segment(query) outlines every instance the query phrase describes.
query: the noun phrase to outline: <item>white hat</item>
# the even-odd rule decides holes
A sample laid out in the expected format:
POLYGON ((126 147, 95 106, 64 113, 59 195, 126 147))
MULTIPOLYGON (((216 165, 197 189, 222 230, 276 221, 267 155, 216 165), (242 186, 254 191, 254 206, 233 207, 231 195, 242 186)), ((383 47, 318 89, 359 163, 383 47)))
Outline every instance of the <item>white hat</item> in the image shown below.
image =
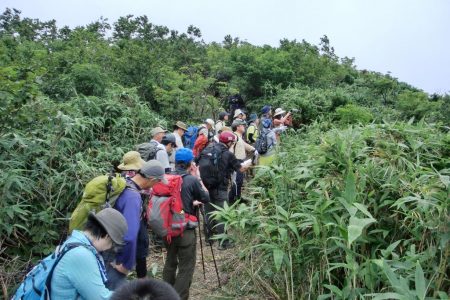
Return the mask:
POLYGON ((213 120, 211 119, 206 119, 205 122, 205 124, 208 124, 213 128, 211 129, 215 129, 215 125, 213 120))
POLYGON ((237 118, 240 114, 244 114, 242 110, 241 109, 237 109, 236 111, 235 109, 234 116, 233 118, 237 118))
POLYGON ((276 116, 281 114, 285 114, 287 112, 285 111, 281 108, 277 108, 275 111, 274 116, 276 116))

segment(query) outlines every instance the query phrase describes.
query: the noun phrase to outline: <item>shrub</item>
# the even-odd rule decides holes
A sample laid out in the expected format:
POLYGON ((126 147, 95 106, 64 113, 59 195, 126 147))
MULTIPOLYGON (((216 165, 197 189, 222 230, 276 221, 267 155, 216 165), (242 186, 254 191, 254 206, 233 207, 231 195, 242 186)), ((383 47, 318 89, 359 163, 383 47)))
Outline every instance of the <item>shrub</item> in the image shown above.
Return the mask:
POLYGON ((362 124, 366 124, 372 121, 373 117, 373 116, 370 111, 366 108, 352 104, 347 104, 346 106, 340 107, 336 109, 336 115, 339 120, 343 123, 350 124, 355 124, 359 123, 362 124))

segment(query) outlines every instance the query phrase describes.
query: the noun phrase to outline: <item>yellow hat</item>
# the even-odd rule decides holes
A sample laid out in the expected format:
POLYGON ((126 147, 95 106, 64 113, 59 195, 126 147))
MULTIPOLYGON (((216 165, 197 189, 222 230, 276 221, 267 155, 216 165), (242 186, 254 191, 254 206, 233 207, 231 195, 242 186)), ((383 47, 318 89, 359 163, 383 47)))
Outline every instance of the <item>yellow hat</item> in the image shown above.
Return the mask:
POLYGON ((126 153, 125 153, 123 157, 123 163, 118 166, 118 169, 124 171, 136 171, 140 170, 142 166, 145 162, 141 157, 138 151, 130 151, 126 153))

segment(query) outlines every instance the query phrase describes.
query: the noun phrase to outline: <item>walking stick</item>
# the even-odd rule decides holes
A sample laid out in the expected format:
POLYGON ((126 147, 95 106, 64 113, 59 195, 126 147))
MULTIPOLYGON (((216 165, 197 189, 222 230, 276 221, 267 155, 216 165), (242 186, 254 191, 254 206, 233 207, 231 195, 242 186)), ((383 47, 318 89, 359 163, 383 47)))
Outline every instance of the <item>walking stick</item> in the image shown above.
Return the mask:
MULTIPOLYGON (((213 259, 214 264, 217 277, 218 283, 219 288, 221 288, 220 277, 219 279, 219 274, 215 258, 213 249, 212 242, 213 241, 209 240, 209 243, 213 259)), ((201 207, 200 210, 203 216, 204 222, 206 222, 205 213, 202 206, 202 209, 201 207)), ((206 225, 206 227, 209 232, 209 229, 206 225)), ((210 237, 209 234, 208 232, 208 237, 210 237)))
MULTIPOLYGON (((199 235, 200 243, 201 253, 202 263, 204 278, 206 281, 205 265, 204 261, 203 246, 202 244, 201 229, 199 225, 198 230, 199 228, 199 235)), ((200 225, 200 224, 199 210, 197 209, 196 213, 199 224, 200 225)))

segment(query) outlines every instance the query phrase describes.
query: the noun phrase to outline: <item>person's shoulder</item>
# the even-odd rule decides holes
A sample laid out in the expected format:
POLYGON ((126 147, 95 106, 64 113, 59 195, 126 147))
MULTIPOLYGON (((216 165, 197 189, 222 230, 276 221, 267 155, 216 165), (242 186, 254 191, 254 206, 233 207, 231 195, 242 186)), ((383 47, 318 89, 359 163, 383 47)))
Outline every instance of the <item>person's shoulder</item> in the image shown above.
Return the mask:
POLYGON ((78 262, 76 263, 84 262, 87 260, 91 260, 95 259, 95 254, 92 252, 96 250, 88 248, 93 246, 83 245, 79 245, 71 249, 64 255, 63 260, 65 260, 67 264, 73 261, 74 262, 78 262))

